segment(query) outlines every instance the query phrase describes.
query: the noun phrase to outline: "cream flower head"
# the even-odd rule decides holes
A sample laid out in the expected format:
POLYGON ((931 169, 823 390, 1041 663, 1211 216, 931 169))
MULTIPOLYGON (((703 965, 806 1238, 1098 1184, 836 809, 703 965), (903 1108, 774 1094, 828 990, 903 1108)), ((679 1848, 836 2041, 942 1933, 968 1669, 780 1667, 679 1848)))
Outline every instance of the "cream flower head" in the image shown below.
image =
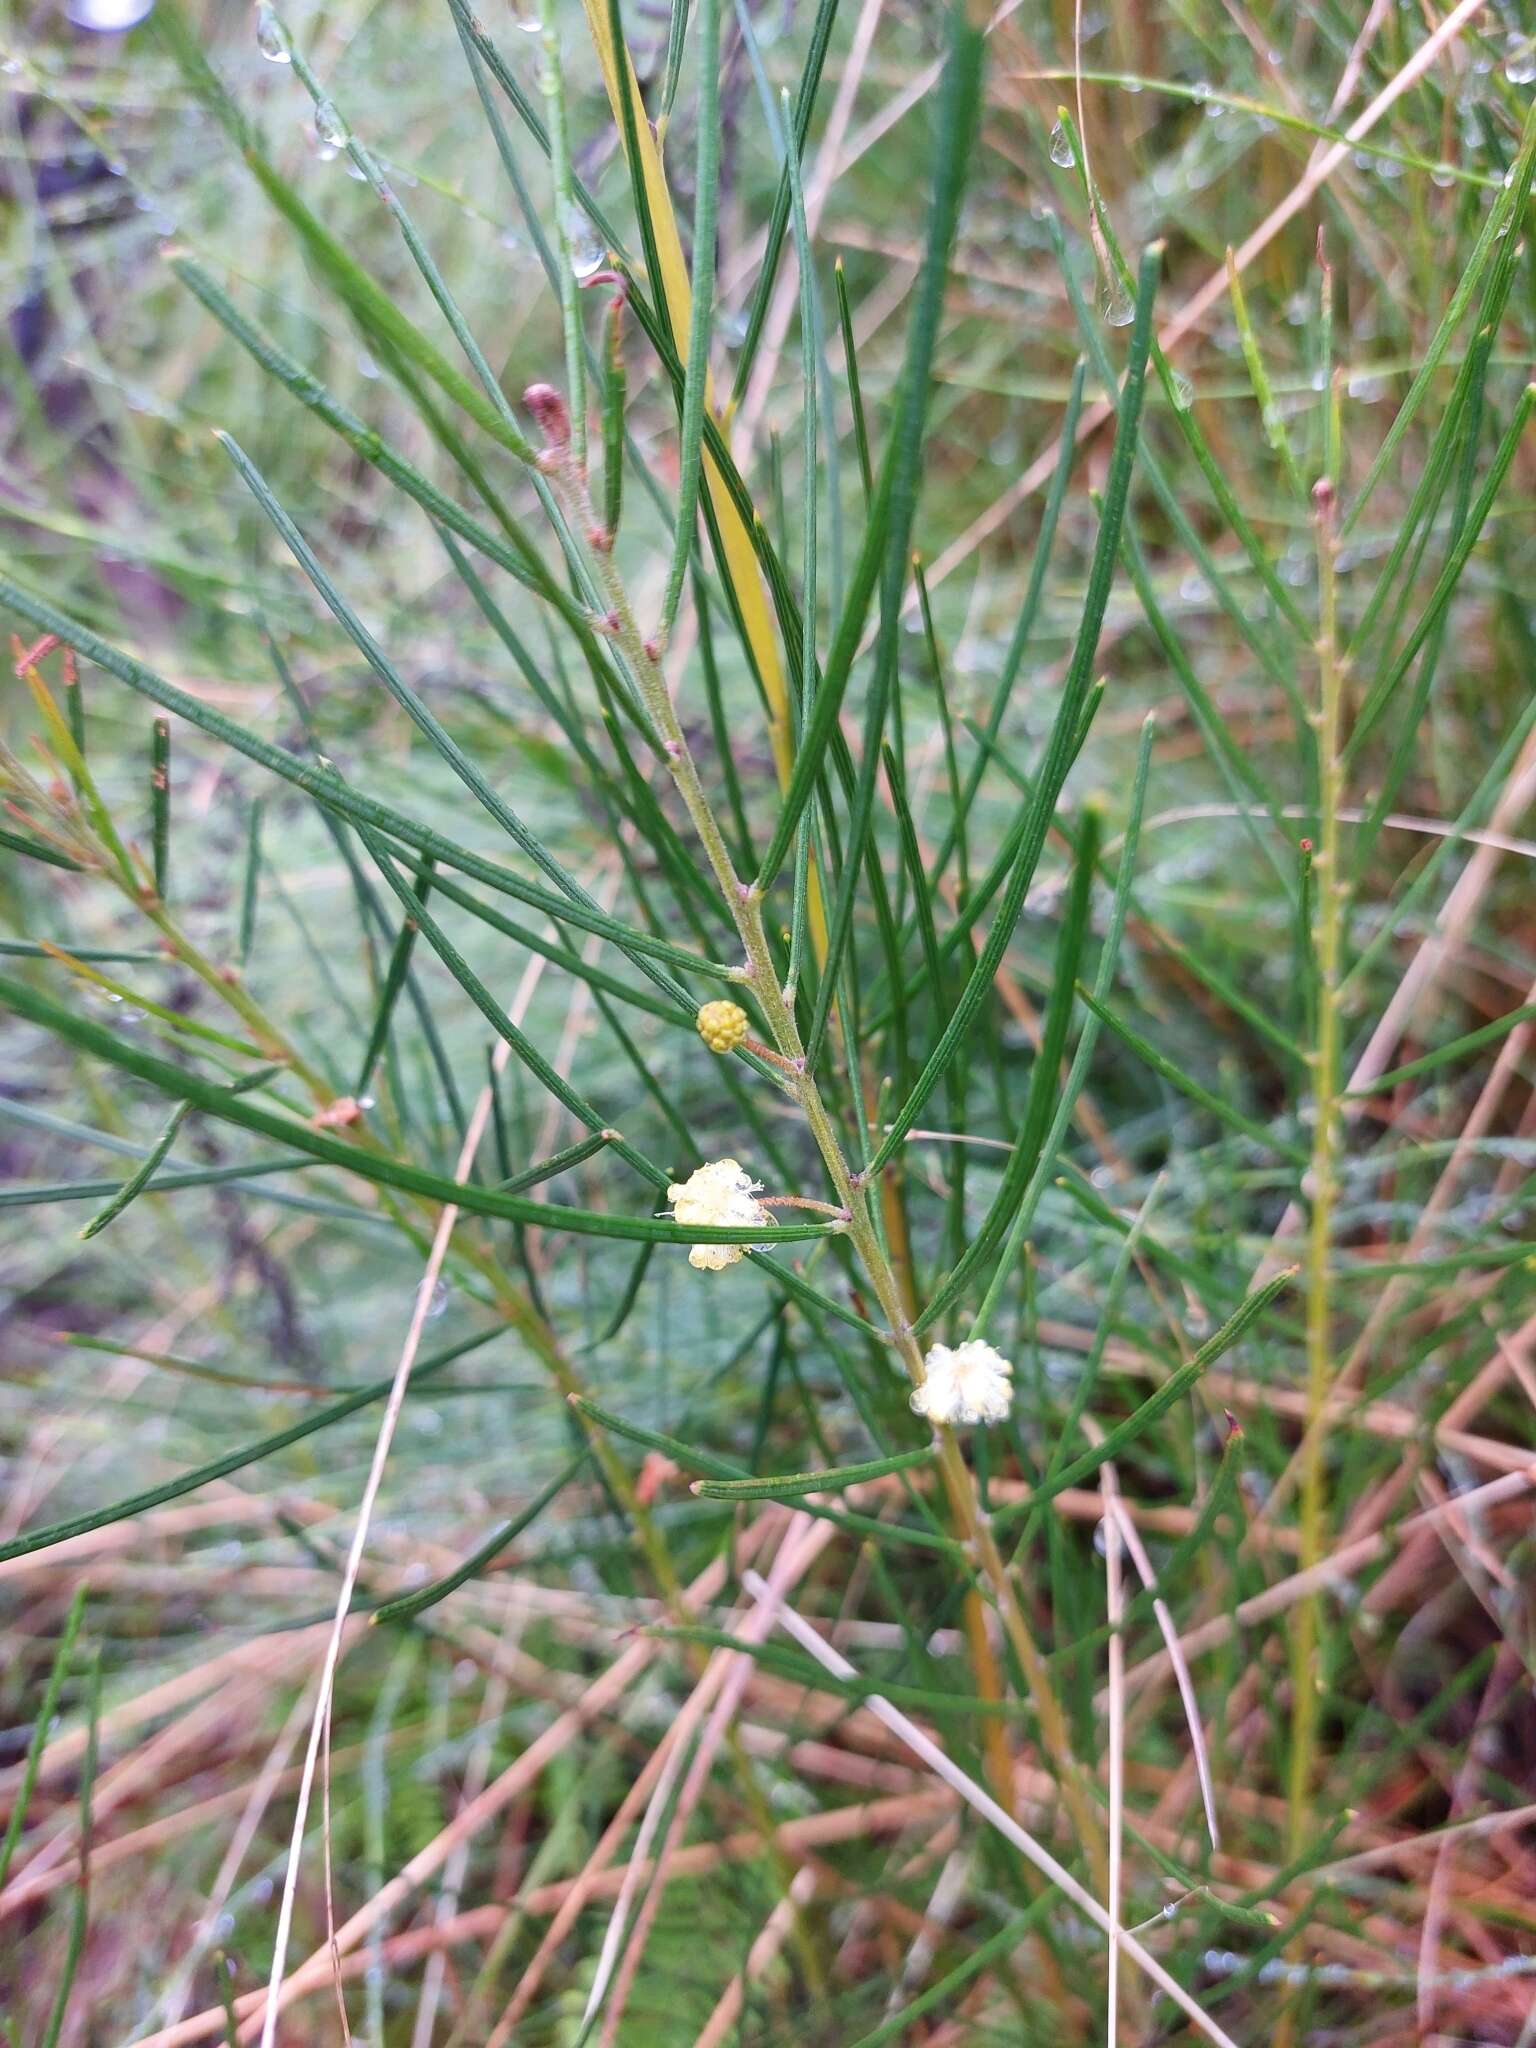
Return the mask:
POLYGON ((945 1425, 992 1423, 1004 1420, 1012 1404, 1011 1363, 986 1341, 972 1338, 954 1347, 935 1345, 926 1353, 924 1383, 910 1395, 911 1409, 935 1423, 945 1425))
MULTIPOLYGON (((685 1182, 669 1185, 668 1192, 675 1220, 681 1224, 711 1227, 743 1227, 772 1224, 772 1217, 755 1198, 762 1184, 752 1180, 736 1159, 727 1158, 698 1167, 685 1182)), ((746 1246, 729 1244, 695 1244, 689 1251, 689 1264, 700 1270, 721 1271, 743 1259, 746 1246)))

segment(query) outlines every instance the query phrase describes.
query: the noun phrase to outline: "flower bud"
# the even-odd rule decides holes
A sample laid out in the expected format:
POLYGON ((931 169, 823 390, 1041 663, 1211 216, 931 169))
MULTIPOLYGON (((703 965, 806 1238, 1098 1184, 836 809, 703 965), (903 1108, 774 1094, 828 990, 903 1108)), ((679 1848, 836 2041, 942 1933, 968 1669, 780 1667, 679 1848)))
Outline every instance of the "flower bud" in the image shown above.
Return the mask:
POLYGON ((551 447, 562 448, 568 445, 570 438, 570 421, 564 398, 551 384, 536 383, 527 387, 523 395, 524 403, 551 447))
POLYGON ((740 1005, 728 999, 718 999, 704 1003, 697 1012, 696 1021, 699 1034, 711 1052, 721 1056, 733 1051, 746 1039, 749 1018, 740 1005))

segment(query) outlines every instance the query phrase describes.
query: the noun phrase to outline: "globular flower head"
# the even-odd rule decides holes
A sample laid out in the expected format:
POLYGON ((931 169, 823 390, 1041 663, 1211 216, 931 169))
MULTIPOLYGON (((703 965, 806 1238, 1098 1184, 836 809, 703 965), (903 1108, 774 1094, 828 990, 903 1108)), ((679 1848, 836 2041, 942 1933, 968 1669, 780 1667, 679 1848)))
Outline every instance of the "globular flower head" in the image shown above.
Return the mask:
POLYGON ((734 1051, 747 1035, 749 1021, 746 1012, 736 1003, 728 999, 719 999, 704 1003, 697 1012, 696 1023, 700 1036, 711 1052, 722 1055, 734 1051))
MULTIPOLYGON (((755 1198, 761 1187, 734 1158, 727 1158, 698 1167, 685 1182, 669 1185, 668 1196, 677 1223, 710 1227, 745 1227, 772 1224, 771 1215, 755 1198)), ((746 1247, 728 1244, 695 1244, 689 1251, 689 1263, 699 1270, 720 1271, 742 1260, 746 1247)))
POLYGON ((969 1425, 999 1422, 1007 1416, 1012 1402, 1011 1363, 986 1341, 972 1338, 954 1347, 937 1344, 926 1353, 924 1383, 910 1395, 911 1409, 938 1425, 969 1425))

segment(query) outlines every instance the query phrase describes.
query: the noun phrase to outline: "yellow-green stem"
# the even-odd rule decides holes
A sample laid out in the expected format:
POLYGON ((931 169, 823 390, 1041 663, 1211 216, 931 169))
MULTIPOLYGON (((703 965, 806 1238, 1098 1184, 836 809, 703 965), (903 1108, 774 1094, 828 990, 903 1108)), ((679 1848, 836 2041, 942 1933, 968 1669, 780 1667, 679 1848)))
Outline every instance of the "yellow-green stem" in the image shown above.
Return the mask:
MULTIPOLYGON (((657 657, 637 625, 624 583, 609 553, 601 552, 594 563, 612 611, 615 634, 662 744, 666 759, 747 955, 747 980, 761 1006, 774 1042, 791 1069, 787 1076, 843 1210, 848 1211, 850 1235, 914 1388, 925 1379, 922 1355, 871 1211, 868 1188, 848 1167, 839 1133, 809 1069, 791 1005, 779 984, 762 916, 761 891, 740 881, 677 717, 657 657)), ((1080 1847, 1101 1890, 1106 1878, 1104 1842, 1097 1808, 1071 1746, 1066 1720, 975 1488, 974 1480, 951 1430, 937 1430, 940 1469, 957 1526, 986 1582, 1025 1681, 1080 1847)), ((596 525, 583 473, 567 451, 554 451, 553 468, 574 533, 587 534, 596 525)))
MULTIPOLYGON (((1313 1055, 1314 1124, 1309 1182, 1310 1211, 1305 1266, 1306 1412, 1300 1487, 1300 1568, 1305 1571, 1321 1561, 1327 1534, 1324 1413, 1332 1375, 1331 1340, 1330 1252, 1341 1142, 1339 1012, 1344 895, 1339 856, 1339 822, 1343 794, 1342 735, 1344 668, 1337 642, 1335 499, 1332 484, 1325 478, 1314 494, 1320 596, 1318 745, 1320 826, 1313 861, 1317 1029, 1313 1055)), ((1292 1718, 1288 1796, 1288 1854, 1298 1855, 1307 1841, 1317 1732, 1319 1612, 1315 1594, 1298 1602, 1291 1635, 1292 1718)))

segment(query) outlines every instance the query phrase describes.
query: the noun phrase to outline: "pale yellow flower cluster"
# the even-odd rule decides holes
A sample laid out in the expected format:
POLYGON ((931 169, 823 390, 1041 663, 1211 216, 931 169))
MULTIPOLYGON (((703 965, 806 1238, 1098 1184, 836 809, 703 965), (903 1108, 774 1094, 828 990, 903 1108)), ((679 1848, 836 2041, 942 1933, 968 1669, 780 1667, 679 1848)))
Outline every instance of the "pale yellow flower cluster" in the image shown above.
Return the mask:
POLYGON ((1011 1362, 984 1340, 970 1339, 954 1347, 935 1345, 926 1353, 924 1382, 910 1396, 911 1409, 935 1423, 949 1425, 971 1425, 999 1422, 1007 1416, 1012 1404, 1011 1362))
MULTIPOLYGON (((752 1180, 744 1168, 732 1157, 698 1167, 685 1182, 669 1185, 668 1192, 675 1220, 681 1224, 711 1227, 747 1227, 772 1224, 771 1214, 755 1199, 763 1184, 752 1180)), ((726 1244, 695 1244, 689 1251, 689 1264, 700 1270, 721 1271, 743 1259, 746 1246, 726 1244)))

